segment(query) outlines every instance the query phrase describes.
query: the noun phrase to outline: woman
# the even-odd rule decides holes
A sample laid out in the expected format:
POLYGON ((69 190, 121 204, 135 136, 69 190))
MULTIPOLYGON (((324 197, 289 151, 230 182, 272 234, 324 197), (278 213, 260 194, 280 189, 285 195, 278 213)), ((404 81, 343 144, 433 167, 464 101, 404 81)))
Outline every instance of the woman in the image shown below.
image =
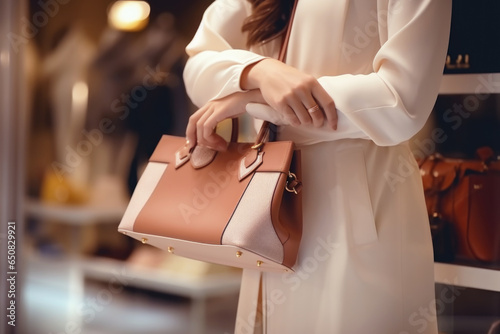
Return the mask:
POLYGON ((302 151, 304 230, 295 274, 260 273, 244 270, 235 333, 308 333, 369 334, 437 333, 431 241, 420 176, 407 142, 426 122, 437 95, 446 54, 451 13, 451 0, 298 0, 285 65, 275 60, 280 48, 284 28, 290 16, 292 0, 217 0, 206 11, 196 35, 186 49, 190 57, 184 73, 188 93, 195 104, 202 107, 191 117, 187 130, 187 140, 224 151, 226 143, 213 131, 218 122, 248 112, 257 119, 269 120, 279 125, 278 139, 294 141, 302 151))

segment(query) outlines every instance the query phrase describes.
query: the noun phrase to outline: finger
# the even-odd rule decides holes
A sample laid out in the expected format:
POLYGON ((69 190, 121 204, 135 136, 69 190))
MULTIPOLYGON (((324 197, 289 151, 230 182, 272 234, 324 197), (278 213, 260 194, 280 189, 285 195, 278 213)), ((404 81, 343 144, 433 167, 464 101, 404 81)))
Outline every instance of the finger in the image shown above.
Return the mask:
POLYGON ((338 117, 336 107, 334 102, 331 96, 325 91, 323 87, 319 85, 319 87, 313 89, 313 93, 314 97, 318 103, 319 107, 323 110, 324 115, 326 118, 329 125, 332 129, 336 130, 338 125, 338 117))
POLYGON ((210 131, 206 131, 206 129, 205 125, 207 118, 211 115, 209 115, 212 111, 210 107, 207 107, 205 112, 200 116, 196 124, 197 142, 198 145, 211 147, 210 146, 210 142, 206 140, 209 135, 204 132, 208 132, 210 133, 215 131, 213 127, 210 131))
POLYGON ((315 79, 310 83, 311 88, 299 90, 299 95, 301 106, 302 108, 298 111, 301 112, 306 111, 306 116, 302 117, 307 117, 307 121, 302 124, 308 124, 312 123, 316 127, 321 127, 324 122, 324 115, 322 111, 318 106, 317 102, 314 98, 312 94, 312 90, 315 86, 319 86, 319 84, 315 79))
POLYGON ((216 113, 211 113, 204 119, 203 130, 203 136, 204 142, 206 142, 209 147, 218 151, 225 151, 227 148, 227 142, 221 136, 216 133, 216 125, 222 121, 218 119, 216 113))
POLYGON ((296 100, 290 101, 289 104, 296 116, 299 120, 301 124, 305 124, 305 125, 314 123, 311 117, 311 116, 307 111, 302 100, 298 99, 296 100))
POLYGON ((227 144, 221 136, 217 135, 215 131, 216 127, 219 122, 215 115, 214 109, 211 105, 206 111, 200 118, 197 123, 197 144, 203 146, 208 147, 214 150, 223 151, 227 149, 227 144))
POLYGON ((323 126, 325 119, 324 113, 323 112, 316 101, 311 97, 308 101, 308 102, 303 103, 312 120, 313 124, 315 127, 319 127, 323 126))
POLYGON ((311 117, 313 121, 313 125, 318 128, 323 126, 323 125, 325 121, 325 116, 323 112, 317 103, 315 105, 309 108, 307 108, 307 110, 311 117))
POLYGON ((288 105, 287 105, 282 108, 282 113, 285 119, 293 126, 298 126, 302 123, 301 122, 292 108, 288 105))
POLYGON ((188 146, 190 149, 196 146, 197 140, 197 124, 200 118, 203 114, 205 108, 203 107, 197 111, 190 116, 189 119, 186 130, 186 139, 188 146))

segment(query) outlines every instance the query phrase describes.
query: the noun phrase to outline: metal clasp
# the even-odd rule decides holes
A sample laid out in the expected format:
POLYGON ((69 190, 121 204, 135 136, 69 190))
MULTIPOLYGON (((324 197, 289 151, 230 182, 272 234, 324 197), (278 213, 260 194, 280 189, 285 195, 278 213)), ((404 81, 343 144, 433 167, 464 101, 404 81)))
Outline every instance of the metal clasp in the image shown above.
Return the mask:
POLYGON ((288 192, 292 192, 293 193, 298 194, 296 187, 296 186, 301 183, 297 180, 297 176, 294 173, 288 172, 288 175, 286 184, 285 188, 288 192), (290 188, 289 185, 292 184, 294 185, 290 188))
POLYGON ((259 142, 261 143, 258 143, 250 147, 253 149, 260 151, 262 147, 264 144, 264 142, 259 142))

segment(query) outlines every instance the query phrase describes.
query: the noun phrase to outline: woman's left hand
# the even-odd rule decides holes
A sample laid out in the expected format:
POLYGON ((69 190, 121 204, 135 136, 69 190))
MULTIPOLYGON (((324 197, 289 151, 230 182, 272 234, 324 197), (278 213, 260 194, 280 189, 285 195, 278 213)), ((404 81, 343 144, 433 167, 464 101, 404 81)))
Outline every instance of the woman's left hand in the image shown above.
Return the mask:
POLYGON ((239 116, 246 112, 246 105, 250 102, 263 103, 263 98, 258 90, 243 92, 237 92, 223 98, 207 102, 204 106, 197 110, 189 119, 186 131, 186 137, 190 148, 199 145, 208 147, 218 151, 224 151, 227 147, 227 143, 220 135, 216 134, 215 129, 218 123, 229 118, 234 118, 239 116))

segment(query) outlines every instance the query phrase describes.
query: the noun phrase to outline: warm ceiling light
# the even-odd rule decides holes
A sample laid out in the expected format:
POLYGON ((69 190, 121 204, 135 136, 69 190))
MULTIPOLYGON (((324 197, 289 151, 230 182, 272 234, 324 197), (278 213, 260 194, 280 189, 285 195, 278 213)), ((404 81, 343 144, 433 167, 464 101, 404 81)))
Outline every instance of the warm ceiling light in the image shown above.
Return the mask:
POLYGON ((118 30, 133 31, 137 31, 143 29, 147 25, 150 12, 150 7, 148 3, 144 1, 117 1, 109 8, 108 19, 109 25, 118 30))

